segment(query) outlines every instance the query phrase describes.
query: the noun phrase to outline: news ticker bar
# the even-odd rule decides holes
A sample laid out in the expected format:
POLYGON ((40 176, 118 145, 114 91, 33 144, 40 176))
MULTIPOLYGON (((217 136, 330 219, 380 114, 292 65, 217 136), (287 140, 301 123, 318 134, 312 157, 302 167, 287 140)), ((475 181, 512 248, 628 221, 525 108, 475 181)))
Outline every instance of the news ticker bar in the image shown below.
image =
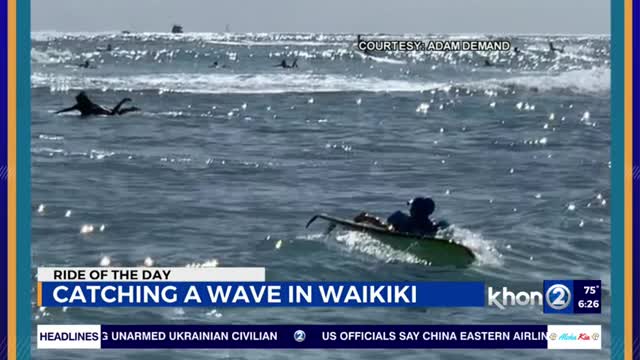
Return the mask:
POLYGON ((38 306, 63 307, 297 307, 494 307, 501 309, 513 306, 542 306, 545 313, 601 313, 601 280, 545 280, 538 291, 519 291, 505 287, 487 287, 482 282, 265 282, 265 268, 38 268, 37 301, 38 306))
POLYGON ((432 349, 587 349, 598 350, 602 348, 602 325, 54 325, 48 324, 37 326, 37 348, 42 349, 403 349, 417 348, 432 349))

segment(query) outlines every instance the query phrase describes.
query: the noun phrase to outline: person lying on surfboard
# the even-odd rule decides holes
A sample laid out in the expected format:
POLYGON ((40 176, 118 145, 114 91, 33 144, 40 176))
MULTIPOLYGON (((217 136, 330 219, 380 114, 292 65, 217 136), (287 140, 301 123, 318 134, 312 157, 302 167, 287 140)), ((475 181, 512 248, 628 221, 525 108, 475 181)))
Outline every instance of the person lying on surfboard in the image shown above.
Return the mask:
POLYGON ((288 68, 288 69, 292 68, 296 68, 298 67, 297 62, 298 59, 296 57, 290 65, 288 64, 287 63, 286 59, 283 59, 280 64, 276 65, 273 66, 277 67, 288 68))
POLYGON ((393 231, 415 234, 426 236, 432 236, 436 234, 438 230, 445 228, 449 225, 443 221, 435 223, 428 217, 435 211, 435 202, 430 198, 418 197, 409 201, 410 209, 410 214, 408 215, 401 211, 397 211, 390 215, 385 223, 380 219, 363 212, 354 218, 354 222, 363 223, 367 223, 376 226, 386 228, 393 231))
POLYGON ((56 114, 73 111, 79 111, 83 117, 94 115, 108 115, 106 116, 122 115, 126 113, 140 110, 140 108, 134 106, 130 107, 122 108, 124 104, 133 101, 129 98, 124 98, 112 109, 99 105, 93 102, 83 90, 75 98, 76 104, 70 107, 57 111, 56 114))

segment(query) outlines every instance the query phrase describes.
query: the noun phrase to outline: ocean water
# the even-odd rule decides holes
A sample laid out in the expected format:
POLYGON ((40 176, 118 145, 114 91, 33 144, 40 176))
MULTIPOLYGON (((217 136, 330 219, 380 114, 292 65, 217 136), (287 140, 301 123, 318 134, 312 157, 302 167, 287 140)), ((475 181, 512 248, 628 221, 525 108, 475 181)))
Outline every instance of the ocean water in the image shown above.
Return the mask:
MULTIPOLYGON (((257 266, 266 266, 268 280, 393 280, 397 281, 476 280, 521 291, 541 290, 543 278, 601 279, 603 283, 603 315, 552 316, 535 307, 468 309, 329 308, 253 309, 214 308, 154 309, 58 309, 33 307, 33 325, 62 323, 247 324, 333 323, 352 324, 526 324, 530 323, 603 324, 603 351, 596 352, 376 350, 234 351, 46 351, 33 348, 33 358, 112 359, 135 356, 140 359, 388 359, 548 359, 601 359, 609 356, 610 300, 610 40, 608 36, 510 36, 522 53, 387 53, 365 58, 353 49, 353 34, 92 34, 32 33, 32 266, 257 266), (474 250, 479 260, 467 269, 438 268, 407 253, 390 249, 372 237, 340 230, 325 237, 322 224, 305 229, 306 220, 319 211, 349 218, 364 210, 385 217, 417 195, 432 196, 437 204, 435 217, 454 224, 454 237, 474 250), (53 112, 71 105, 80 89, 101 105, 112 106, 126 96, 143 111, 118 117, 81 118, 73 113, 57 115, 53 112), (297 70, 273 67, 283 58, 297 59, 297 70), (550 38, 564 53, 548 54, 547 43, 550 38), (75 66, 88 58, 93 66, 89 70, 75 66), (111 53, 95 50, 112 43, 111 53), (496 66, 483 66, 486 57, 496 66), (225 67, 209 67, 215 61, 225 67)), ((397 37, 423 39, 486 38, 482 35, 406 35, 397 37)))

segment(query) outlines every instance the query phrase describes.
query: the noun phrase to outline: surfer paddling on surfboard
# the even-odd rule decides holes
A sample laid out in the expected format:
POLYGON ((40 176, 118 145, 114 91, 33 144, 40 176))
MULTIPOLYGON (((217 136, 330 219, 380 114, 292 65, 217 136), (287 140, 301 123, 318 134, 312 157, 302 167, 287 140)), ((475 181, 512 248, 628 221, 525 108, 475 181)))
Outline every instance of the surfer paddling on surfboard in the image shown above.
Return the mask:
POLYGON ((439 229, 445 229, 449 226, 444 220, 436 223, 429 218, 435 209, 435 203, 429 198, 419 197, 409 201, 410 209, 409 214, 399 211, 395 212, 385 221, 366 213, 361 213, 352 220, 329 215, 325 213, 316 214, 306 223, 306 229, 318 218, 329 222, 329 226, 323 234, 327 235, 337 227, 350 231, 366 233, 374 237, 379 241, 393 249, 410 253, 423 260, 428 261, 430 265, 462 266, 467 266, 474 262, 476 257, 472 250, 452 238, 446 232, 439 233, 439 229))
POLYGON ((296 57, 291 64, 288 64, 285 58, 280 62, 281 63, 273 66, 277 67, 280 67, 289 69, 298 67, 297 62, 298 59, 296 57))
POLYGON ((443 221, 435 223, 428 217, 435 211, 435 202, 430 198, 417 197, 409 201, 410 209, 409 216, 401 211, 397 211, 389 216, 386 223, 379 219, 364 212, 354 218, 354 222, 359 223, 367 223, 376 226, 403 233, 407 233, 425 236, 432 236, 436 234, 438 230, 445 228, 449 225, 443 221))
POLYGON ((83 90, 75 97, 76 104, 70 107, 57 111, 56 114, 73 111, 79 111, 83 117, 94 115, 108 115, 106 116, 122 115, 126 113, 140 110, 137 106, 122 108, 125 103, 133 101, 129 98, 124 98, 112 109, 104 107, 93 102, 83 90))

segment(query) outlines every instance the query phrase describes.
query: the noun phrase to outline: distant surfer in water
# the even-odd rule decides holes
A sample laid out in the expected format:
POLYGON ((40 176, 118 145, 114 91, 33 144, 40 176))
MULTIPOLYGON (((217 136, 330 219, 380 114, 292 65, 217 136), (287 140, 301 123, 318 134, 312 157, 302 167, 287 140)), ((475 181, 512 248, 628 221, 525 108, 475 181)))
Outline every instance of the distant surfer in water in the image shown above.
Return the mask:
POLYGON ((112 45, 109 43, 106 47, 102 48, 97 48, 97 51, 104 52, 111 52, 113 49, 112 45))
POLYGON ((297 58, 295 58, 291 64, 287 64, 286 59, 282 59, 281 63, 277 65, 275 65, 275 67, 290 68, 296 68, 298 67, 297 62, 297 58))
POLYGON ((78 67, 83 68, 89 68, 91 67, 90 60, 86 59, 88 60, 84 60, 86 61, 82 63, 77 65, 78 67))
POLYGON ((494 66, 493 62, 492 64, 489 59, 485 59, 484 61, 484 65, 485 67, 489 67, 494 66))
POLYGON ((130 112, 141 110, 136 107, 121 108, 126 103, 132 101, 130 98, 123 98, 112 110, 92 102, 83 90, 75 98, 77 103, 73 106, 57 111, 56 114, 73 111, 79 111, 83 117, 94 115, 108 115, 106 116, 121 115, 130 112))
POLYGON ((448 227, 447 223, 443 221, 435 223, 429 218, 435 209, 435 203, 431 198, 417 197, 407 203, 410 205, 410 214, 408 215, 401 211, 397 211, 389 216, 385 223, 378 218, 363 212, 354 218, 354 222, 363 223, 368 223, 380 227, 384 227, 394 231, 421 235, 426 236, 433 236, 439 230, 448 227))
MULTIPOLYGON (((360 50, 360 43, 362 43, 363 42, 362 37, 360 34, 357 35, 356 48, 360 50)), ((367 48, 365 48, 361 50, 364 54, 369 55, 370 52, 369 51, 367 48)))
POLYGON ((549 40, 549 50, 551 53, 558 52, 563 53, 564 51, 564 47, 562 48, 556 48, 551 40, 550 42, 549 40))
POLYGON ((226 68, 226 65, 222 64, 222 65, 217 62, 219 61, 214 61, 214 63, 210 65, 209 64, 209 68, 226 68))

